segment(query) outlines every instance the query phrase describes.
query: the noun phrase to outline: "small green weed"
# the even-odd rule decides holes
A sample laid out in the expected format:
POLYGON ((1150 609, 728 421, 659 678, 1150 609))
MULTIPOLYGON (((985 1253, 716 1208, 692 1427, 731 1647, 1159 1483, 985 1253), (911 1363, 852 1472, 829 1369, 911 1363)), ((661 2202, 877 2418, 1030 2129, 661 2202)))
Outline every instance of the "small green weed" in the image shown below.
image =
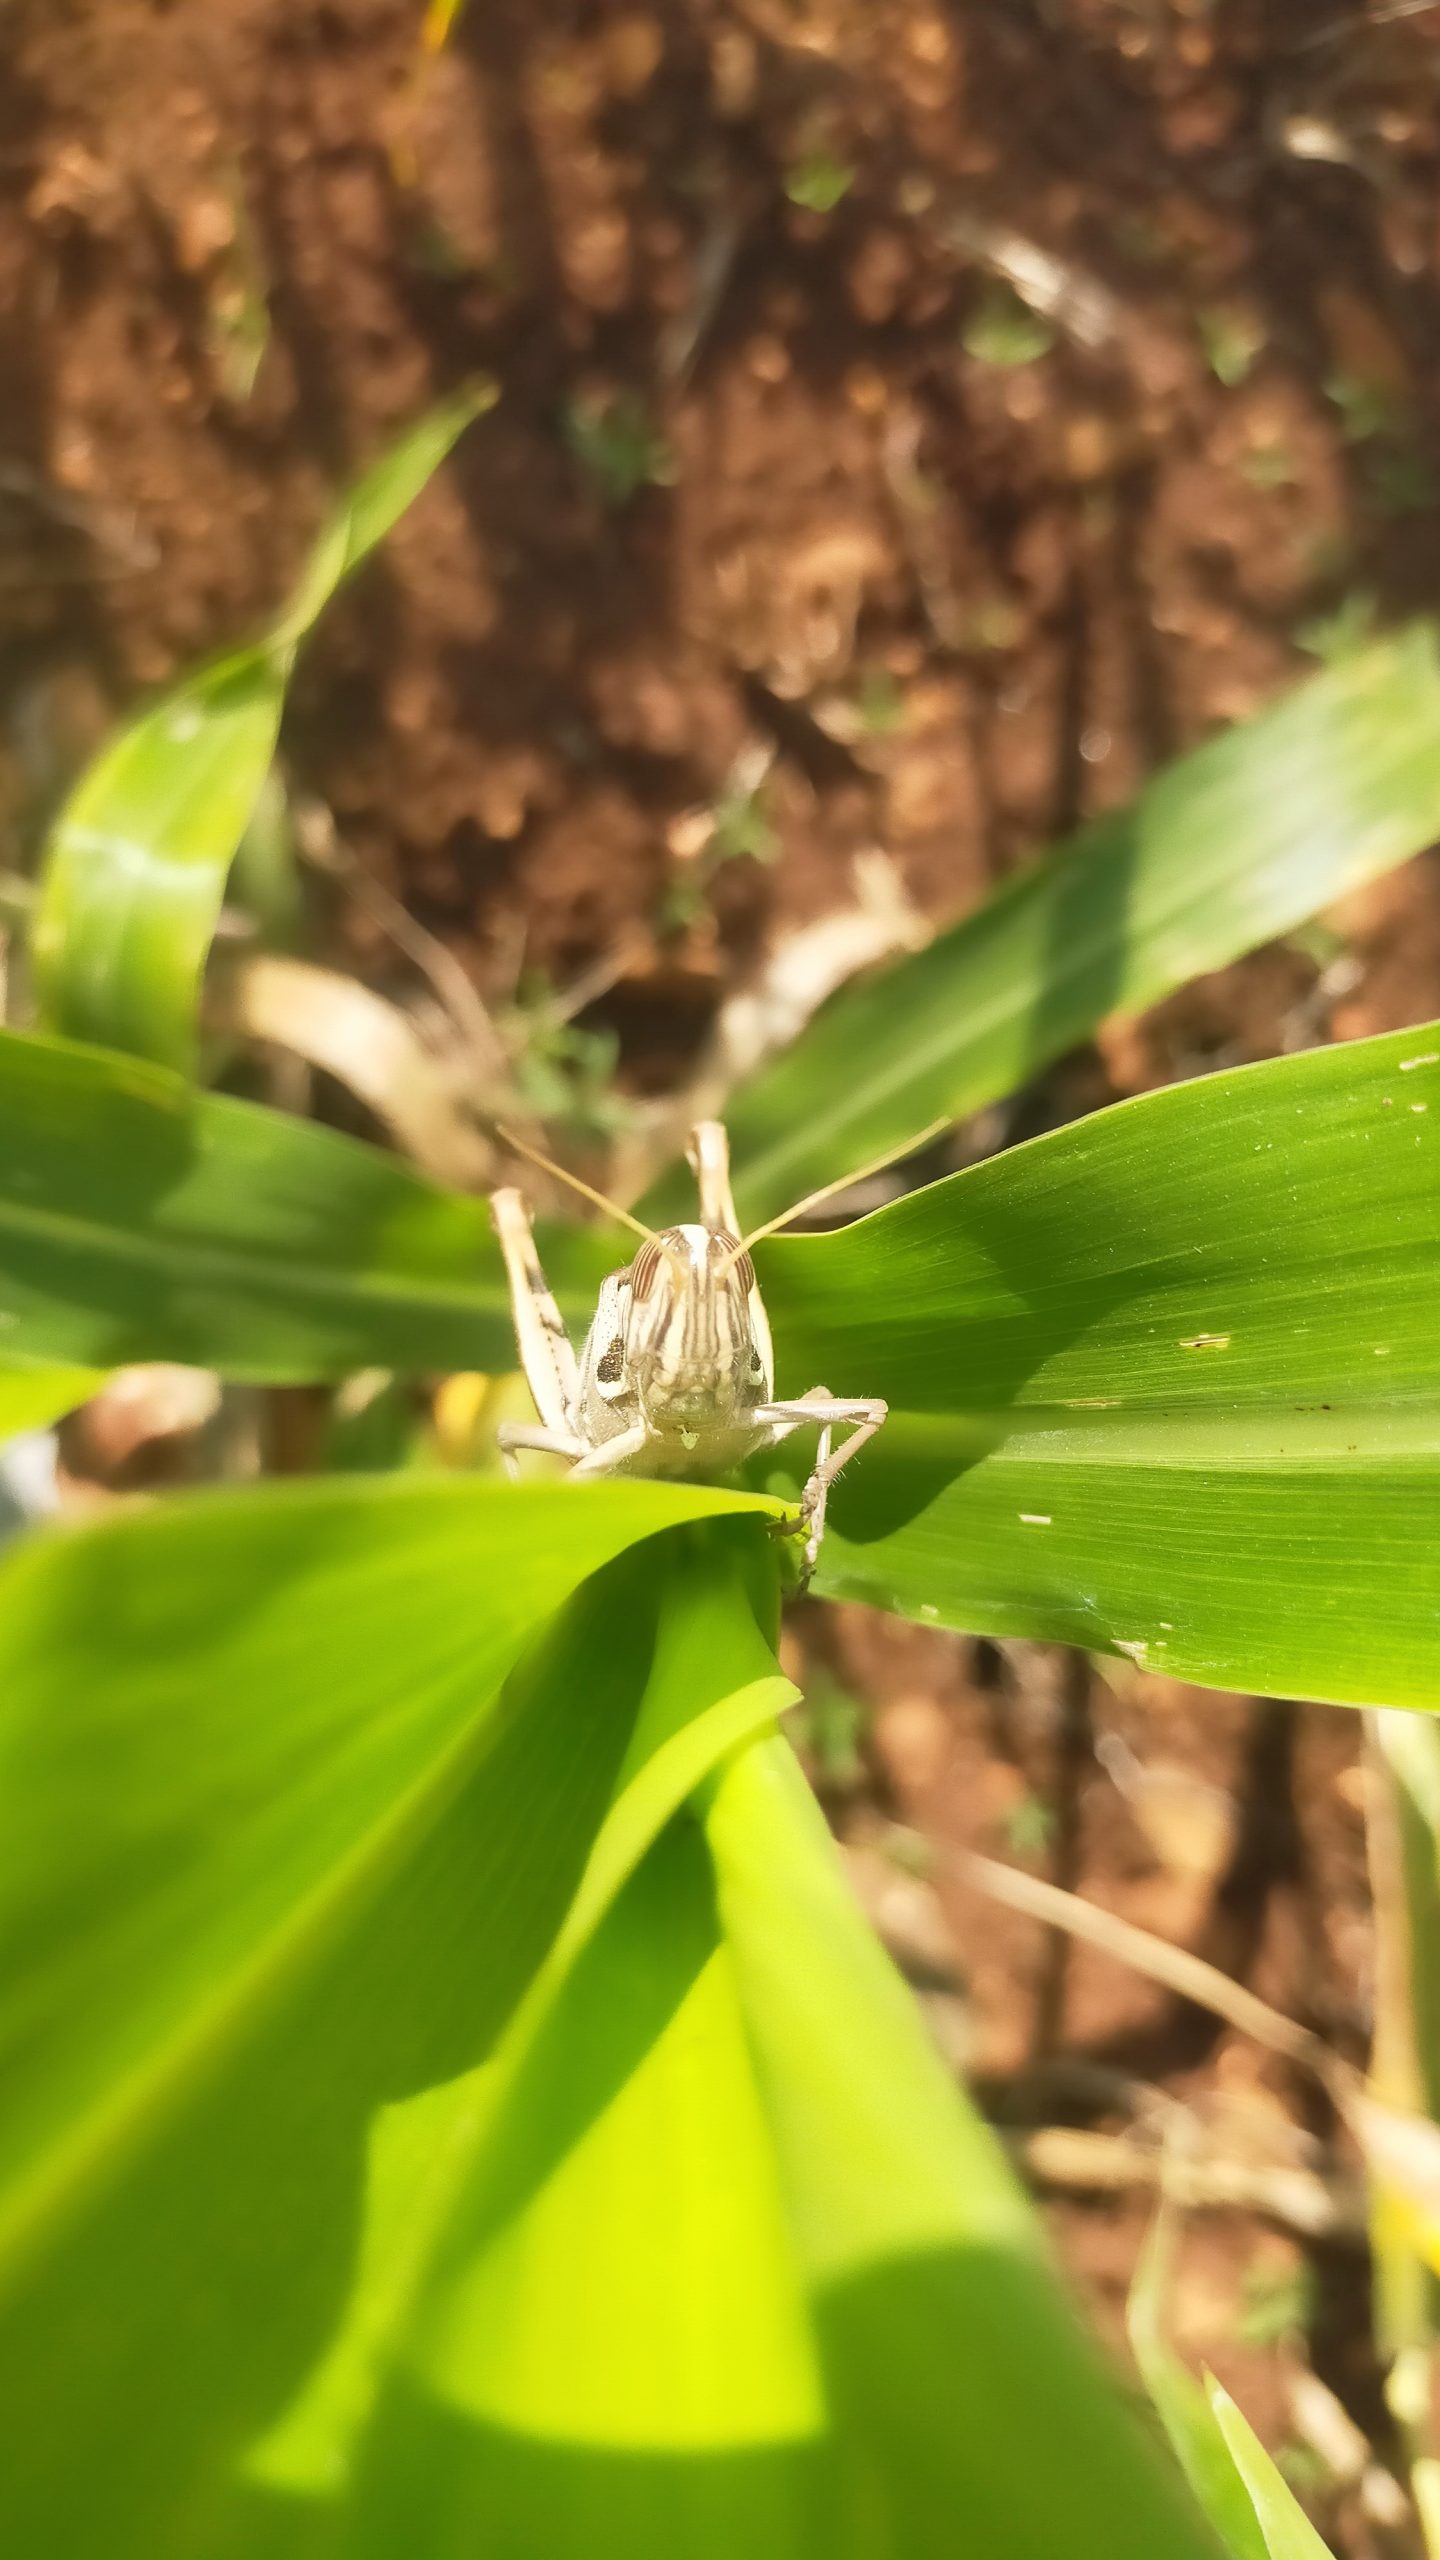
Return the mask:
POLYGON ((578 397, 567 405, 563 419, 565 438, 572 452, 597 487, 605 504, 614 510, 626 506, 645 486, 668 487, 675 481, 676 467, 671 449, 642 395, 628 389, 597 397, 578 397))
POLYGON ((961 341, 967 353, 986 364, 999 369, 1016 369, 1037 361, 1049 352, 1054 343, 1054 331, 1043 317, 1029 308, 1013 288, 998 282, 988 286, 961 326, 961 341))

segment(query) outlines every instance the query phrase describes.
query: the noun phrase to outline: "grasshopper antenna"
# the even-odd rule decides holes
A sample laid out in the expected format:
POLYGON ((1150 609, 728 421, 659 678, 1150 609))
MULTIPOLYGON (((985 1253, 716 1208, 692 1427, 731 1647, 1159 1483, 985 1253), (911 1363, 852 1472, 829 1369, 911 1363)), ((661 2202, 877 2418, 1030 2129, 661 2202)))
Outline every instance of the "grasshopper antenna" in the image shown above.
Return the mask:
POLYGON ((659 1242, 656 1232, 582 1179, 531 1145, 505 1126, 495 1123, 494 1133, 507 1149, 523 1158, 647 1241, 659 1242))
POLYGON ((946 1112, 921 1131, 892 1145, 872 1159, 807 1195, 780 1214, 746 1235, 728 1258, 732 1263, 757 1243, 789 1226, 794 1220, 880 1171, 904 1156, 916 1151, 953 1124, 953 1115, 946 1112))

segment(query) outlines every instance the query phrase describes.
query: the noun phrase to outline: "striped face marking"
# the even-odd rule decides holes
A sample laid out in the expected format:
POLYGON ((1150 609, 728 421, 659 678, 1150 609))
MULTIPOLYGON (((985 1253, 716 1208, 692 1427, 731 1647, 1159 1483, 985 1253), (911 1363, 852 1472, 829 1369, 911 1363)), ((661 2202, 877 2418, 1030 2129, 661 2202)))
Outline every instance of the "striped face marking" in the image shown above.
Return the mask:
POLYGON ((671 1227, 641 1246, 630 1269, 624 1367, 645 1416, 657 1429, 683 1432, 706 1423, 724 1422, 763 1400, 769 1388, 750 1317, 750 1297, 755 1285, 754 1267, 730 1234, 691 1224, 671 1227))

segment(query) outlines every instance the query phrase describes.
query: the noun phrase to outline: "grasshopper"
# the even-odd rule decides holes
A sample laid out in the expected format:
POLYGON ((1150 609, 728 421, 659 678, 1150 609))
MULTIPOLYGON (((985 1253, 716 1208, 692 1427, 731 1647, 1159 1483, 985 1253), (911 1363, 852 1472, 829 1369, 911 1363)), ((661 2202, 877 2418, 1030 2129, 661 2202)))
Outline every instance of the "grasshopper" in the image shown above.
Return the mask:
POLYGON ((587 1480, 614 1473, 702 1478, 722 1473, 807 1426, 819 1426, 816 1462, 790 1530, 804 1538, 805 1573, 812 1571, 823 1535, 828 1494, 839 1472, 885 1423, 888 1406, 879 1399, 844 1399, 818 1385, 794 1400, 775 1400, 771 1332, 749 1247, 855 1179, 849 1175, 742 1240, 731 1192, 728 1141, 721 1122, 697 1123, 686 1149, 699 1192, 699 1220, 655 1232, 514 1138, 506 1142, 631 1227, 642 1241, 631 1262, 605 1279, 582 1351, 577 1357, 537 1255, 529 1210, 518 1188, 495 1190, 492 1211, 506 1272, 521 1363, 540 1423, 500 1425, 498 1439, 507 1474, 517 1478, 519 1450, 543 1451, 569 1460, 572 1480, 587 1480))

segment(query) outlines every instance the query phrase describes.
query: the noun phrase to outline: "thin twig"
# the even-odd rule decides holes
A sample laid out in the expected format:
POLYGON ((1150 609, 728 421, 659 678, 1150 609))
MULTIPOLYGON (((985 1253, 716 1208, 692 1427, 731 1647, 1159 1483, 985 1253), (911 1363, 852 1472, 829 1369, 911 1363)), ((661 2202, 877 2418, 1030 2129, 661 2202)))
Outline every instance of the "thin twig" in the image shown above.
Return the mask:
POLYGON ((370 874, 336 829, 331 811, 319 800, 307 799, 293 804, 296 840, 304 858, 315 868, 342 882, 357 904, 364 907, 395 945, 427 979, 469 1051, 478 1086, 493 1093, 509 1094, 511 1060, 494 1022, 463 966, 438 938, 417 922, 387 887, 370 874))
POLYGON ((834 992, 863 970, 924 946, 930 928, 908 898, 899 875, 887 856, 873 850, 855 858, 855 902, 787 935, 769 952, 753 981, 725 1000, 687 1084, 617 1150, 616 1195, 631 1204, 680 1149, 687 1131, 700 1119, 721 1116, 734 1088, 790 1043, 834 992))
POLYGON ((1094 351, 1109 346, 1119 334, 1124 312, 1116 297, 1096 277, 1032 239, 964 205, 952 201, 938 205, 925 218, 925 226, 939 243, 959 255, 973 258, 1003 280, 1031 310, 1050 321, 1086 349, 1094 351))
POLYGON ((611 991, 632 969, 641 953, 642 946, 639 936, 622 941, 597 959, 564 987, 547 995, 529 1010, 545 1026, 561 1027, 573 1021, 578 1015, 611 991))
POLYGON ((1001 2139, 1034 2183, 1079 2193, 1116 2194, 1138 2189, 1164 2190, 1173 2203, 1185 2208, 1253 2212, 1312 2238, 1362 2240, 1366 2229, 1365 2197, 1357 2181, 1342 2175, 1329 2177, 1296 2165, 1242 2161, 1214 2153, 1197 2158, 1168 2152, 1133 2136, 1064 2126, 1048 2126, 1022 2130, 1001 2126, 1001 2139))
POLYGON ((742 225, 733 205, 712 202, 707 209, 705 224, 695 253, 691 290, 685 306, 662 329, 658 350, 660 380, 674 389, 682 389, 690 377, 702 345, 711 330, 730 281, 743 234, 742 225))
POLYGON ((287 1050, 329 1073, 361 1099, 415 1161, 436 1180, 462 1188, 484 1188, 494 1166, 489 1145, 468 1115, 454 1071, 427 1049, 413 1023, 399 1008, 352 978, 285 955, 249 953, 222 960, 212 972, 207 991, 207 1014, 212 1027, 287 1050))
POLYGON ((0 496, 19 500, 50 520, 80 535, 101 551, 110 555, 125 572, 150 570, 158 563, 160 552, 157 540, 132 517, 122 518, 119 511, 94 500, 56 488, 26 464, 13 457, 0 457, 0 496))
MULTIPOLYGON (((1229 2024, 1313 2074, 1363 2154, 1379 2186, 1404 2200, 1425 2236, 1419 2244, 1431 2263, 1440 2263, 1440 2125, 1427 2115, 1375 2098, 1361 2070, 1330 2050, 1319 2036, 1279 2012, 1201 1958, 1044 1881, 973 1853, 951 1853, 947 1861, 953 1872, 996 1901, 1079 1938, 1225 2020, 1229 2024)), ((895 1837, 911 1845, 915 1837, 896 1825, 895 1837)))
POLYGON ((1216 2015, 1270 2049, 1316 2074, 1329 2087, 1339 2064, 1322 2039, 1190 1951, 1177 1948, 1144 1929, 1042 1879, 971 1852, 953 1852, 945 1860, 957 1876, 993 1900, 1081 1940, 1216 2015))

